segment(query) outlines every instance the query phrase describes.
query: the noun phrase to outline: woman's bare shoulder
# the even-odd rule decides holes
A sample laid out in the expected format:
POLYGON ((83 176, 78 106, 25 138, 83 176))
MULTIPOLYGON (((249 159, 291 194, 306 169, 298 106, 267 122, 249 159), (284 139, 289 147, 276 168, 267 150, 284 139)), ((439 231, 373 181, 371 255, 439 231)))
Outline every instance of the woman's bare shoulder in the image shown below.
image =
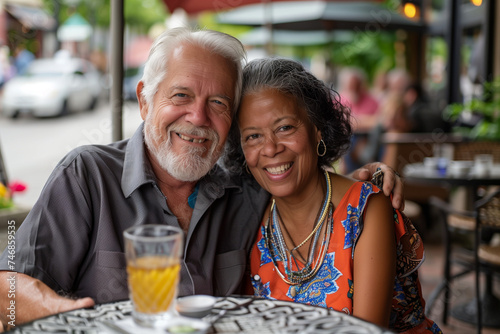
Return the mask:
MULTIPOLYGON (((332 196, 332 200, 335 206, 339 204, 352 186, 359 181, 350 178, 339 174, 331 173, 332 188, 333 190, 332 196)), ((372 194, 368 203, 369 203, 370 211, 375 212, 380 212, 380 210, 387 210, 388 204, 390 207, 390 200, 381 190, 380 192, 372 194)))
POLYGON ((348 191, 357 181, 342 175, 337 174, 333 173, 330 173, 331 180, 332 186, 332 199, 334 206, 337 206, 348 191))

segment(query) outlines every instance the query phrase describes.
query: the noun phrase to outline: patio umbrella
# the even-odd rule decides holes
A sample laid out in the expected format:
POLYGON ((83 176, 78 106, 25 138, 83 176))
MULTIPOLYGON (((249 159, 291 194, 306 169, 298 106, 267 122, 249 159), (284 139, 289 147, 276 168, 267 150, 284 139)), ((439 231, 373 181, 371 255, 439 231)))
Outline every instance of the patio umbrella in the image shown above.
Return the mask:
POLYGON ((326 31, 322 30, 318 31, 304 31, 282 30, 278 30, 276 29, 272 31, 272 38, 269 34, 269 31, 262 27, 258 27, 238 37, 241 42, 245 45, 257 46, 260 45, 265 45, 271 42, 275 45, 302 46, 313 45, 321 45, 340 40, 345 41, 352 40, 353 31, 326 31))
POLYGON ((260 3, 266 3, 278 1, 286 1, 284 0, 163 0, 170 12, 173 13, 175 10, 180 8, 190 15, 199 13, 203 11, 219 11, 231 9, 246 5, 260 3))
MULTIPOLYGON (((294 0, 163 0, 165 4, 172 14, 176 9, 180 8, 190 15, 199 13, 203 11, 220 11, 232 9, 243 6, 253 4, 263 4, 272 2, 285 1, 289 2, 294 0)), ((370 0, 370 2, 383 2, 383 0, 370 0)))
POLYGON ((244 6, 222 13, 218 14, 218 23, 255 26, 260 26, 271 23, 274 29, 301 30, 301 31, 314 30, 355 29, 369 30, 388 29, 422 30, 426 27, 422 23, 413 21, 396 12, 389 9, 383 5, 378 3, 363 1, 282 1, 272 2, 266 6, 262 4, 256 4, 244 6))

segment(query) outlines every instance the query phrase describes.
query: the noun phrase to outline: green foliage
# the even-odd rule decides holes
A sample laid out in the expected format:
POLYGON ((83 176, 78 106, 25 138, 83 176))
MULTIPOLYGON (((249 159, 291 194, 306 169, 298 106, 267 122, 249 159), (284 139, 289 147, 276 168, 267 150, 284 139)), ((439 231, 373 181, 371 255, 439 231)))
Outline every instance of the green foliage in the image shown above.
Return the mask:
POLYGON ((126 0, 124 3, 125 24, 142 30, 145 32, 152 26, 157 23, 164 22, 168 14, 168 13, 163 1, 153 0, 126 0))
POLYGON ((434 56, 441 56, 442 58, 446 58, 448 54, 448 48, 446 40, 442 37, 434 37, 434 36, 429 38, 429 48, 434 56))
POLYGON ((64 23, 68 18, 76 12, 80 14, 84 18, 92 25, 103 26, 109 26, 110 20, 110 0, 81 0, 63 1, 43 0, 44 9, 57 19, 60 24, 64 23))
POLYGON ((431 7, 436 10, 442 10, 445 6, 445 0, 432 0, 431 3, 431 7))
POLYGON ((4 184, 0 182, 0 209, 5 208, 9 208, 13 206, 13 204, 10 191, 4 184))
POLYGON ((354 32, 353 41, 343 42, 335 42, 331 48, 331 56, 332 62, 340 66, 346 66, 362 68, 367 74, 370 80, 374 77, 377 71, 382 70, 388 70, 394 67, 395 61, 395 53, 394 44, 396 41, 395 33, 391 32, 379 31, 376 33, 371 33, 362 31, 354 32))
MULTIPOLYGON (((79 3, 76 11, 86 19, 91 25, 95 26, 106 27, 110 25, 110 15, 111 13, 110 0, 84 0, 79 3)), ((66 13, 71 12, 71 10, 67 10, 66 13)))
POLYGON ((500 140, 500 77, 490 82, 485 82, 483 86, 484 90, 483 96, 480 98, 474 98, 465 103, 457 103, 449 105, 444 112, 444 117, 451 121, 455 121, 462 117, 464 113, 476 114, 481 116, 481 120, 472 128, 468 130, 461 128, 455 130, 462 133, 467 133, 471 138, 478 139, 500 140))
MULTIPOLYGON (((94 26, 105 27, 109 27, 110 23, 111 5, 111 0, 79 0, 63 1, 43 0, 45 9, 53 15, 57 16, 60 23, 62 23, 70 17, 73 13, 77 12, 94 26)), ((159 22, 163 22, 168 15, 165 5, 162 1, 152 0, 126 0, 124 3, 124 16, 125 24, 138 30, 147 31, 150 27, 159 22)))
POLYGON ((236 25, 222 24, 217 22, 216 18, 216 14, 210 12, 206 12, 200 14, 197 21, 200 28, 214 30, 226 33, 237 38, 253 29, 252 27, 248 26, 240 25, 236 25))

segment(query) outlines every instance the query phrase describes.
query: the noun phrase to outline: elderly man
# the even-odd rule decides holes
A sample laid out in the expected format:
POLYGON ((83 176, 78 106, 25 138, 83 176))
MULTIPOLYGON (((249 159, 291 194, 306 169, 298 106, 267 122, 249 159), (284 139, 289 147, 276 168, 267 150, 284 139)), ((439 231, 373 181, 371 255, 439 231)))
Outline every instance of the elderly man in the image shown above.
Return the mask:
MULTIPOLYGON (((238 177, 230 175, 215 163, 222 154, 234 111, 238 106, 242 82, 241 65, 246 54, 240 41, 228 35, 211 31, 190 31, 186 29, 172 29, 160 36, 153 45, 143 76, 136 89, 143 123, 131 139, 104 146, 83 146, 69 153, 54 170, 35 205, 16 235, 16 255, 15 268, 7 268, 7 253, 1 256, 0 290, 3 325, 9 324, 7 317, 9 278, 16 277, 16 323, 20 323, 57 312, 128 298, 122 232, 132 225, 153 223, 179 226, 184 230, 186 238, 179 288, 179 295, 200 294, 226 295, 238 292, 246 266, 247 252, 250 248, 268 198, 263 190, 242 182, 238 177)), ((397 207, 402 200, 402 183, 389 172, 385 184, 387 194, 394 188, 397 207)), ((372 164, 370 170, 359 170, 356 177, 366 180, 379 164, 372 164)))

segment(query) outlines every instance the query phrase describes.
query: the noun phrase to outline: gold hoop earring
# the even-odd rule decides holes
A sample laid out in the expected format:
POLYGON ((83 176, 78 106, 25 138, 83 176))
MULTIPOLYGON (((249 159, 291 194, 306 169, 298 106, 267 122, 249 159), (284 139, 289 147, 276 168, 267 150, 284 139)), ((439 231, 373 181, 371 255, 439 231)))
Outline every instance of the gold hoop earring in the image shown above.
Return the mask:
POLYGON ((322 138, 317 146, 317 155, 320 157, 326 156, 325 155, 327 151, 327 148, 325 143, 322 138), (321 153, 319 152, 320 146, 321 143, 323 146, 323 152, 321 153))

